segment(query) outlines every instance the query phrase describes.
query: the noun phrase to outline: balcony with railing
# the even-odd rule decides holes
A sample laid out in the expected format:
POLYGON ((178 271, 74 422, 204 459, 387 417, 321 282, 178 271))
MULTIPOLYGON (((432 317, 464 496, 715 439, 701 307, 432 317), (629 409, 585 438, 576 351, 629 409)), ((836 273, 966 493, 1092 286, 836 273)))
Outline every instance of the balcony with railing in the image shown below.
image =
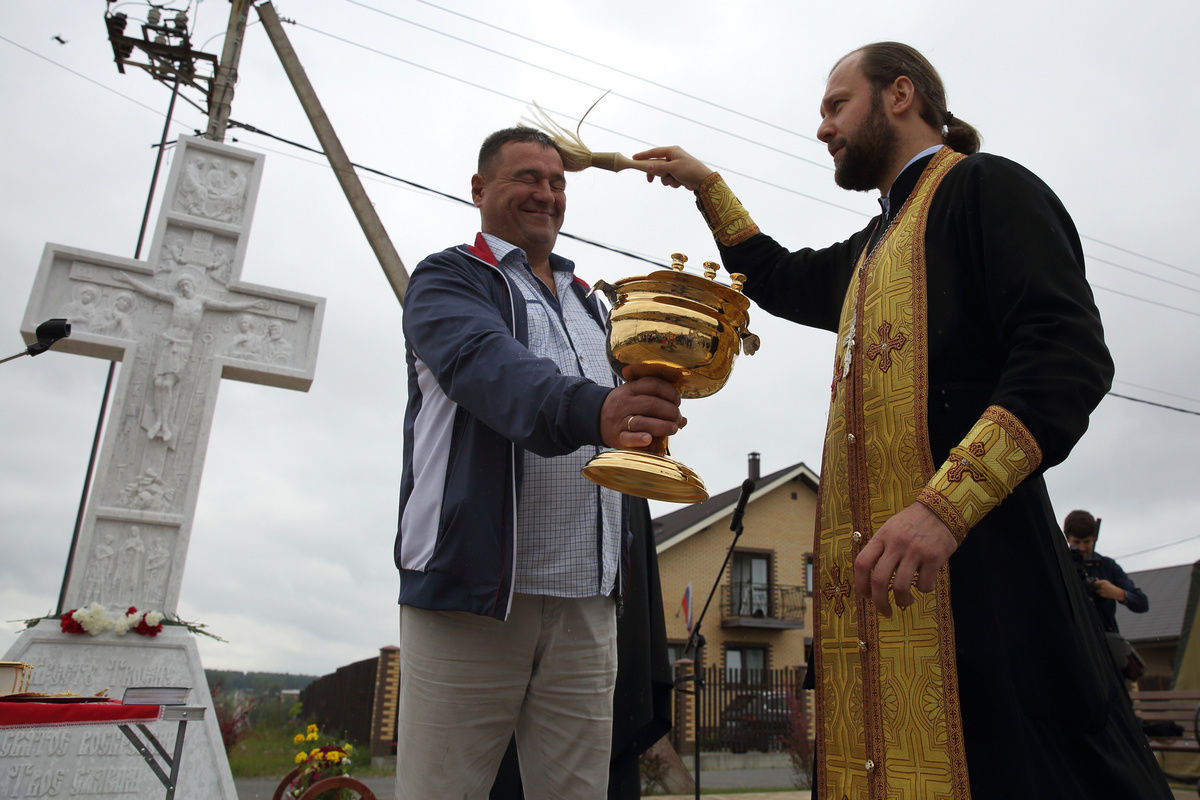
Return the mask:
POLYGON ((806 593, 803 586, 772 585, 758 582, 742 581, 733 581, 722 586, 721 625, 726 628, 740 627, 745 628, 789 629, 803 628, 806 605, 806 593))

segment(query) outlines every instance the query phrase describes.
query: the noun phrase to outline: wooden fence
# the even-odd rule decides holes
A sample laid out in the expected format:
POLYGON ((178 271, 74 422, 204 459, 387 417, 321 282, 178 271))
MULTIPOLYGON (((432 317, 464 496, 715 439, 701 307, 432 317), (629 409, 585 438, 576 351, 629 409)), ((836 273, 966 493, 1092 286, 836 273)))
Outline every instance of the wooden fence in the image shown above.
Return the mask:
POLYGON ((323 728, 335 736, 343 733, 353 741, 368 744, 371 757, 395 755, 395 726, 397 710, 399 677, 399 651, 394 645, 381 648, 379 657, 364 660, 345 666, 313 682, 301 692, 300 698, 306 717, 314 720, 323 728))
POLYGON ((306 717, 316 720, 320 726, 333 736, 344 735, 356 742, 367 742, 370 738, 371 714, 377 664, 377 658, 371 658, 338 668, 335 672, 319 678, 301 691, 300 700, 306 717))

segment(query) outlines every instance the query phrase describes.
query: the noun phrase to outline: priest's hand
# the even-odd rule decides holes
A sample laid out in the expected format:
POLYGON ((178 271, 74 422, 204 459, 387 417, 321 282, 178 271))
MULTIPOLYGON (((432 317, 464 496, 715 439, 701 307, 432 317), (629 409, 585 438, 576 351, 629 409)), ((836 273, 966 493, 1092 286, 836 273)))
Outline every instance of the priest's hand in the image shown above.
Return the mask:
POLYGON ((945 564, 958 546, 947 526, 925 505, 915 502, 885 522, 860 552, 854 563, 855 592, 861 597, 872 600, 880 616, 891 617, 889 590, 894 594, 897 607, 903 609, 913 603, 912 588, 914 575, 918 591, 927 592, 934 590, 938 570, 945 564))
POLYGON ((633 160, 650 162, 646 165, 647 180, 652 183, 655 177, 660 178, 663 185, 675 188, 684 187, 693 192, 705 178, 714 172, 701 162, 678 146, 668 146, 654 148, 632 155, 633 160))
POLYGON ((680 373, 674 368, 658 365, 643 364, 626 366, 621 376, 627 381, 609 393, 601 408, 600 428, 603 443, 611 448, 635 449, 650 446, 652 437, 666 437, 674 434, 688 422, 679 411, 680 397, 672 382, 680 373))

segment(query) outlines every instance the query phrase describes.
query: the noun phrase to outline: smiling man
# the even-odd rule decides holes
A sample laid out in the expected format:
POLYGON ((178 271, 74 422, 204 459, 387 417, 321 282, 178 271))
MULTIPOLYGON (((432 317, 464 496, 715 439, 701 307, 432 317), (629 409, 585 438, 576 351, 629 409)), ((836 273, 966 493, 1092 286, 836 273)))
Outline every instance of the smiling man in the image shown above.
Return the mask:
POLYGON ((1116 681, 1098 625, 1078 624, 1090 614, 1050 506, 1042 472, 1066 458, 1110 384, 1113 370, 1073 222, 1053 192, 1031 172, 1004 158, 980 153, 977 131, 948 111, 941 78, 925 58, 910 46, 886 41, 855 50, 834 65, 821 103, 817 134, 833 158, 836 184, 851 191, 879 190, 881 213, 863 229, 831 247, 790 252, 760 230, 720 176, 678 147, 655 148, 634 157, 650 160, 649 179, 693 190, 729 270, 747 274, 744 292, 771 314, 837 333, 814 550, 815 664, 819 777, 815 798, 1170 798, 1169 791, 1116 681))
POLYGON ((630 503, 637 502, 585 480, 579 470, 603 447, 638 448, 685 425, 675 388, 653 374, 627 374, 625 384, 614 378, 606 356, 604 310, 574 273, 574 263, 552 252, 567 207, 562 160, 552 141, 532 128, 498 130, 484 141, 471 185, 482 227, 473 244, 453 247, 424 259, 413 272, 403 314, 409 394, 404 426, 404 458, 395 560, 400 573, 400 688, 397 745, 397 798, 486 798, 509 741, 515 732, 525 798, 593 800, 605 796, 613 722, 612 701, 616 669, 616 610, 627 579, 630 503))

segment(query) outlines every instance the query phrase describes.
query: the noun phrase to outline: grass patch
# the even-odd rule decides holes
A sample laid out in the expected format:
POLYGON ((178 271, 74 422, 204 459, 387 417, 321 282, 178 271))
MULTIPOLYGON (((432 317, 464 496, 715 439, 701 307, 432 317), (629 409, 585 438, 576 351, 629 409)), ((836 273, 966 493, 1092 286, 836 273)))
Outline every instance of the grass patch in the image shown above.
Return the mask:
MULTIPOLYGON (((238 741, 227 755, 234 778, 268 777, 280 779, 294 767, 294 756, 307 747, 294 743, 294 735, 305 732, 305 722, 294 721, 282 724, 272 720, 263 720, 252 725, 243 738, 238 741)), ((369 749, 364 743, 352 742, 355 756, 351 774, 356 777, 389 775, 392 767, 371 767, 369 749)))

